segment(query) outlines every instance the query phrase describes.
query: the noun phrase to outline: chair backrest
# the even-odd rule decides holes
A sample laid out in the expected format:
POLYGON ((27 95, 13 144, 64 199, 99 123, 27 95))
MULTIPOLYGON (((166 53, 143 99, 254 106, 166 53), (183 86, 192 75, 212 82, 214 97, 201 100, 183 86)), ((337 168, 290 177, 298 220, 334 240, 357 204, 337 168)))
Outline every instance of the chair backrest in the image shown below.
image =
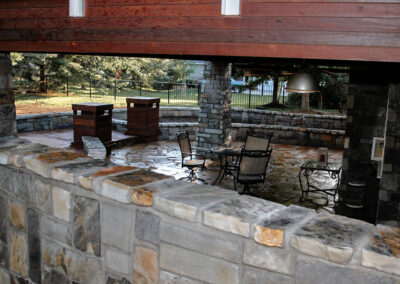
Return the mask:
POLYGON ((262 180, 265 180, 265 175, 269 162, 272 153, 272 149, 268 151, 251 151, 243 149, 240 156, 239 165, 239 175, 256 176, 262 176, 262 180))
POLYGON ((189 135, 187 131, 183 132, 177 133, 177 137, 181 152, 182 158, 182 160, 186 158, 187 157, 192 157, 192 150, 190 142, 189 135))
POLYGON ((248 132, 244 148, 246 150, 267 151, 269 147, 273 134, 256 133, 248 132))

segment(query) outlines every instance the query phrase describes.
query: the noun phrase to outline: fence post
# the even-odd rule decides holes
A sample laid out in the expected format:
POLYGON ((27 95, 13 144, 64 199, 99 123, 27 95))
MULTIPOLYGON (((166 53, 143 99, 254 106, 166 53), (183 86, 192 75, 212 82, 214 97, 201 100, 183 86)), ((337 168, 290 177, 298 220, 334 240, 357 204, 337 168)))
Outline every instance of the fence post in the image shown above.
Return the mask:
POLYGON ((198 100, 198 105, 200 105, 200 99, 201 95, 200 97, 201 91, 201 85, 202 84, 198 83, 197 88, 197 94, 198 98, 197 102, 198 100))
POLYGON ((263 80, 262 85, 261 96, 263 96, 264 90, 264 82, 263 80))
POLYGON ((117 92, 117 80, 115 77, 114 84, 114 100, 116 100, 117 92))
POLYGON ((69 78, 67 75, 67 96, 69 96, 69 78))
POLYGON ((169 90, 170 84, 167 84, 167 90, 168 90, 167 94, 168 98, 167 96, 168 103, 167 101, 168 105, 170 102, 170 88, 169 90))
POLYGON ((142 82, 140 82, 140 91, 139 95, 142 96, 142 82))
POLYGON ((248 108, 252 108, 250 107, 251 105, 251 86, 249 89, 249 95, 248 108))
POLYGON ((91 90, 92 84, 91 77, 89 74, 89 94, 91 99, 92 95, 92 88, 91 90))

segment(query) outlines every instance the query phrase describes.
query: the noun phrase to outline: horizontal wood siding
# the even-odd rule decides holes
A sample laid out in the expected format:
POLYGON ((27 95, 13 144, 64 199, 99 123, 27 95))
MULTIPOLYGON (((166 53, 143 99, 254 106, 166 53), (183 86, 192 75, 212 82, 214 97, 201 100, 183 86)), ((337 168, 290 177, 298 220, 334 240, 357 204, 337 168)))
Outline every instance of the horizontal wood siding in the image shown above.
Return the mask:
POLYGON ((32 0, 28 1, 16 0, 2 0, 0 4, 0 51, 32 51, 55 52, 134 54, 142 55, 227 56, 300 58, 400 62, 400 0, 363 0, 307 0, 241 0, 241 16, 220 16, 221 2, 214 0, 86 0, 86 18, 68 18, 68 0, 32 0))

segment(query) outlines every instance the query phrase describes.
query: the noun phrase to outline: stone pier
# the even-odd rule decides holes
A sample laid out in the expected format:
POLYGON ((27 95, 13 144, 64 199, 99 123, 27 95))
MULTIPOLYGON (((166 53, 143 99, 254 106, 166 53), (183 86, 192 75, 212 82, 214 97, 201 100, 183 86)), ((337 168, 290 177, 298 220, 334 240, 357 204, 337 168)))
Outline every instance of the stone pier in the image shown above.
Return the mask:
POLYGON ((13 87, 11 71, 12 67, 9 53, 0 53, 0 136, 14 135, 16 132, 16 118, 14 100, 13 87))
POLYGON ((204 73, 205 81, 204 88, 201 94, 199 117, 199 127, 197 135, 197 146, 201 154, 207 156, 211 156, 209 151, 212 147, 219 146, 224 143, 229 144, 231 141, 231 92, 230 88, 231 68, 231 64, 224 62, 209 62, 205 67, 204 73))
POLYGON ((387 115, 385 131, 385 143, 384 158, 382 170, 382 175, 380 183, 378 214, 378 223, 386 223, 397 226, 400 226, 400 85, 391 85, 389 89, 387 108, 387 115))

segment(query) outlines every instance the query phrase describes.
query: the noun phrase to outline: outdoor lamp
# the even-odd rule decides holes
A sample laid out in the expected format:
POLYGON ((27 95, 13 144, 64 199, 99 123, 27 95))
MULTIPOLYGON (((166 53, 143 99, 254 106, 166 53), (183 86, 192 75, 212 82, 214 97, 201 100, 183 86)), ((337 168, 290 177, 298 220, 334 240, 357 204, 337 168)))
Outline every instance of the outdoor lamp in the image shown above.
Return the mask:
POLYGON ((85 1, 83 0, 69 0, 69 16, 72 17, 84 17, 85 15, 85 1))
POLYGON ((289 77, 286 88, 287 92, 304 93, 312 93, 317 92, 317 86, 313 77, 310 73, 303 72, 299 72, 289 77))

